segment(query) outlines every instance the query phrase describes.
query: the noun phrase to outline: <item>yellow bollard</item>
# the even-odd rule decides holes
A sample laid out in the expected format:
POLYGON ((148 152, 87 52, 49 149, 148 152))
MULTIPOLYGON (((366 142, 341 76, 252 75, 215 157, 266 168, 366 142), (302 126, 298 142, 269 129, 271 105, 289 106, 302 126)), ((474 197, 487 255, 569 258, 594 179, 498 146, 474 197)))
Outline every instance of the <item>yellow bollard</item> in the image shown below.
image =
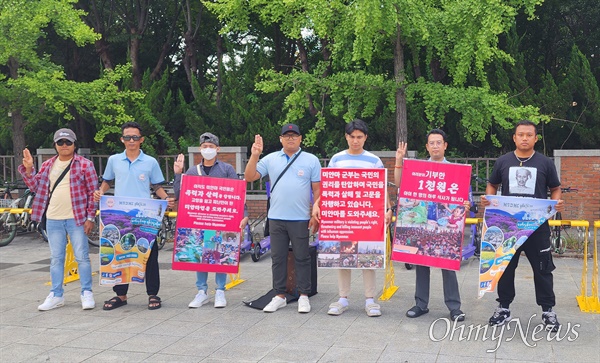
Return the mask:
POLYGON ((581 294, 576 297, 579 307, 582 312, 594 313, 599 314, 600 312, 600 302, 598 292, 598 254, 597 238, 598 230, 600 227, 600 221, 596 221, 594 224, 594 239, 593 260, 590 295, 588 295, 588 288, 587 284, 588 272, 588 243, 589 221, 570 221, 571 227, 585 228, 583 265, 581 285, 581 294))
POLYGON ((386 264, 383 290, 379 300, 384 301, 389 300, 395 293, 398 289, 398 286, 395 285, 395 274, 393 265, 391 259, 392 246, 390 232, 389 228, 386 228, 386 264))
MULTIPOLYGON (((230 278, 230 282, 225 285, 226 290, 229 290, 234 287, 246 281, 242 279, 241 280, 239 269, 237 274, 228 274, 229 278, 230 278)), ((241 265, 240 268, 241 270, 241 265)))
MULTIPOLYGON (((78 267, 74 254, 72 246, 68 237, 67 238, 67 243, 65 257, 64 275, 63 282, 65 285, 68 283, 79 280, 78 267)), ((51 282, 47 282, 46 285, 51 285, 51 282)))

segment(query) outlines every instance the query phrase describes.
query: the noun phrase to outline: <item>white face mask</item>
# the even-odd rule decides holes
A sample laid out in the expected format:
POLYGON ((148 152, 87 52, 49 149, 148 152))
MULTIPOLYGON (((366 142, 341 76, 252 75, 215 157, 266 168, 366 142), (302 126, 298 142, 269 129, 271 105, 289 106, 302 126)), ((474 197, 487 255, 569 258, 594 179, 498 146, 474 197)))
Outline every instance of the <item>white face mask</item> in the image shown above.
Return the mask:
POLYGON ((217 154, 217 150, 213 148, 204 148, 200 150, 202 155, 204 159, 209 160, 211 160, 215 158, 217 154))

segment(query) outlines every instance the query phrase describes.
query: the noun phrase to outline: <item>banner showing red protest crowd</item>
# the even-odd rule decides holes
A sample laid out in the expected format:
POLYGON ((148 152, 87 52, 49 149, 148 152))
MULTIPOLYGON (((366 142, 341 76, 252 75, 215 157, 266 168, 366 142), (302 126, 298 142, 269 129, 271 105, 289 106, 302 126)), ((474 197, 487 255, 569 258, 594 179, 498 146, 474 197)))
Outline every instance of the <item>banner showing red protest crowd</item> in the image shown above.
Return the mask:
POLYGON ((463 203, 468 200, 471 170, 471 166, 463 164, 444 163, 420 160, 406 159, 404 163, 401 184, 399 190, 397 217, 393 239, 392 260, 413 264, 455 270, 459 270, 462 256, 462 243, 466 210, 463 203))

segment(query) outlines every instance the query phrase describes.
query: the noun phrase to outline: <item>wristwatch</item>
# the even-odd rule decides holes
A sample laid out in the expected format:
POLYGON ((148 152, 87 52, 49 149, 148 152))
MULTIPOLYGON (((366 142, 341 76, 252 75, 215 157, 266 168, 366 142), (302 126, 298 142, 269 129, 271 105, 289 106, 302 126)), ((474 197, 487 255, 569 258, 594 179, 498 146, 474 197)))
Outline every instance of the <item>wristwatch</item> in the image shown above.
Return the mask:
POLYGON ((95 218, 88 217, 87 220, 88 221, 93 222, 91 223, 95 223, 95 218))

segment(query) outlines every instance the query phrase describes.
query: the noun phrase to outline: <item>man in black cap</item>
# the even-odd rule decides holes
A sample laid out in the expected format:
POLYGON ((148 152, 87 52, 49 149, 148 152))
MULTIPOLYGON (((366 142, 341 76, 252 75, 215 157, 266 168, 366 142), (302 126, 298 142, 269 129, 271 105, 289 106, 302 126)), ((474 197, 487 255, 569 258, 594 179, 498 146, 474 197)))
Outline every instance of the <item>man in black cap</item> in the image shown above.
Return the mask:
POLYGON ((82 309, 87 310, 96 307, 92 291, 92 276, 87 235, 94 226, 96 210, 93 194, 98 184, 98 178, 92 162, 76 153, 76 135, 72 130, 64 128, 55 132, 53 140, 58 155, 44 162, 38 171, 35 170, 32 156, 28 149, 23 150, 23 164, 19 166, 19 171, 29 189, 35 194, 32 210, 32 220, 40 222, 44 213, 46 217, 46 228, 51 255, 50 273, 51 277, 51 292, 42 304, 38 306, 38 310, 45 311, 64 306, 63 287, 65 258, 68 234, 77 262, 81 285, 81 297, 82 309))
POLYGON ((316 230, 318 223, 311 215, 311 191, 316 200, 320 194, 320 175, 321 167, 318 159, 315 155, 302 151, 300 147, 302 139, 299 127, 294 124, 286 124, 282 129, 280 139, 283 148, 266 156, 259 161, 259 157, 263 150, 263 141, 261 135, 255 135, 255 141, 251 149, 251 155, 245 170, 245 180, 251 182, 268 175, 271 181, 270 206, 268 213, 272 259, 272 268, 273 288, 277 294, 263 310, 265 312, 274 312, 286 305, 287 258, 289 242, 291 241, 294 255, 297 286, 300 297, 298 301, 298 312, 307 314, 311 309, 308 296, 311 290, 311 272, 309 248, 309 229, 316 230))

